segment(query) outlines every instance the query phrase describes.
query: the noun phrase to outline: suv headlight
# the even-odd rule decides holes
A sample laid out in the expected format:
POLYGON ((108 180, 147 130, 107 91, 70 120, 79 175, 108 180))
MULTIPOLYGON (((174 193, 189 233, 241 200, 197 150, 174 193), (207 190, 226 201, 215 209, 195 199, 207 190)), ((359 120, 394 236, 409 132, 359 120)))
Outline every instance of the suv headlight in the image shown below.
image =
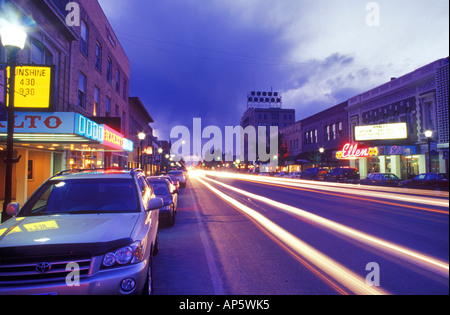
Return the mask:
POLYGON ((108 253, 104 255, 102 263, 102 267, 108 267, 119 266, 141 262, 143 259, 143 246, 142 242, 138 241, 130 245, 108 253))

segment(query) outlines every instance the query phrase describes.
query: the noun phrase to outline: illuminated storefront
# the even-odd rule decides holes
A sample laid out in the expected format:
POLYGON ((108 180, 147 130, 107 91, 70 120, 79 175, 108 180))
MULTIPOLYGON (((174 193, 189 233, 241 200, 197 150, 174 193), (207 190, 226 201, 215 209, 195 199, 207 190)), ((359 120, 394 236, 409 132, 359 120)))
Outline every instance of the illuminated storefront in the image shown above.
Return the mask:
POLYGON ((372 147, 365 147, 358 144, 349 144, 344 145, 342 150, 334 153, 336 159, 341 160, 350 160, 350 166, 358 168, 361 178, 366 178, 368 174, 376 172, 387 173, 395 173, 399 178, 406 179, 418 174, 426 172, 426 155, 420 153, 420 146, 412 145, 396 145, 372 147))
MULTIPOLYGON (((112 165, 109 158, 112 154, 125 156, 133 150, 133 142, 127 139, 121 134, 108 126, 99 124, 77 113, 71 112, 55 112, 51 113, 43 112, 17 112, 15 116, 14 157, 19 160, 14 166, 14 179, 17 184, 13 188, 13 199, 23 204, 42 183, 57 172, 68 169, 84 169, 119 166, 127 165, 112 165)), ((6 148, 3 143, 6 138, 6 122, 0 122, 0 159, 5 154, 6 148)), ((0 200, 4 190, 0 180, 0 200)), ((0 167, 0 178, 4 171, 3 163, 0 167)))

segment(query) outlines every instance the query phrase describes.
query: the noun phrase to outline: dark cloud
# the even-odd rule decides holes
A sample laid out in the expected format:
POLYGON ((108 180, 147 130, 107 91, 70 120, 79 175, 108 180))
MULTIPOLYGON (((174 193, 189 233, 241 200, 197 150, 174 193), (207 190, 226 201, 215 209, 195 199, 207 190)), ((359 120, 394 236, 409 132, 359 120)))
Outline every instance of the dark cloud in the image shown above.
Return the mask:
POLYGON ((345 5, 338 1, 260 0, 128 0, 100 0, 131 63, 130 95, 140 97, 155 120, 154 127, 162 138, 168 138, 172 127, 178 125, 191 126, 193 117, 202 118, 203 125, 236 126, 245 110, 247 93, 252 90, 275 90, 283 93, 285 107, 297 109, 297 120, 337 104, 357 94, 389 80, 391 76, 401 75, 438 58, 448 56, 448 14, 441 16, 440 12, 448 12, 448 0, 435 0, 440 5, 429 8, 429 12, 422 21, 424 1, 414 0, 397 4, 391 1, 380 0, 382 28, 369 28, 365 23, 367 1, 357 0, 345 1, 345 5), (399 38, 406 38, 405 33, 398 31, 406 27, 418 37, 399 44, 399 38), (435 36, 443 40, 435 40, 435 36))

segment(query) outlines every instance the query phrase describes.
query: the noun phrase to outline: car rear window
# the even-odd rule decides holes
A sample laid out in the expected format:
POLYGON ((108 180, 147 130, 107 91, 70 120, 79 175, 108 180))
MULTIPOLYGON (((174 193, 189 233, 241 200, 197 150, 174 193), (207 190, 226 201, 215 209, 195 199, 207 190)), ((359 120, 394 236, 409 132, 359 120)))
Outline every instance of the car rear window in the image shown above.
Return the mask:
POLYGON ((155 195, 170 195, 170 192, 168 187, 166 183, 161 181, 150 181, 150 185, 151 185, 154 191, 155 195))
POLYGON ((134 182, 131 178, 129 179, 96 179, 57 181, 51 181, 47 183, 26 203, 19 216, 32 216, 45 215, 68 214, 99 213, 120 213, 139 212, 139 207, 136 189, 134 182))

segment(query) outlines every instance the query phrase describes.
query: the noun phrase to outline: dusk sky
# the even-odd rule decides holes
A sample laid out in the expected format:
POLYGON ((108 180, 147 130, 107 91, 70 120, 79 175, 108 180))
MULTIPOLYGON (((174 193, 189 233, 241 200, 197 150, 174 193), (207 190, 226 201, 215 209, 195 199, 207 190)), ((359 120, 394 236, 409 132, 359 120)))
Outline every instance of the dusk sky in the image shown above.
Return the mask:
POLYGON ((237 126, 247 106, 247 93, 253 90, 272 90, 282 92, 283 107, 296 109, 296 119, 300 120, 386 82, 392 77, 398 77, 436 60, 449 56, 449 0, 382 0, 374 2, 380 9, 379 16, 370 1, 362 0, 124 0, 99 0, 131 63, 130 96, 140 97, 155 120, 153 126, 159 139, 169 139, 170 130, 178 124, 191 128, 193 117, 202 118, 202 126, 237 126), (367 21, 368 14, 377 18, 367 21))

